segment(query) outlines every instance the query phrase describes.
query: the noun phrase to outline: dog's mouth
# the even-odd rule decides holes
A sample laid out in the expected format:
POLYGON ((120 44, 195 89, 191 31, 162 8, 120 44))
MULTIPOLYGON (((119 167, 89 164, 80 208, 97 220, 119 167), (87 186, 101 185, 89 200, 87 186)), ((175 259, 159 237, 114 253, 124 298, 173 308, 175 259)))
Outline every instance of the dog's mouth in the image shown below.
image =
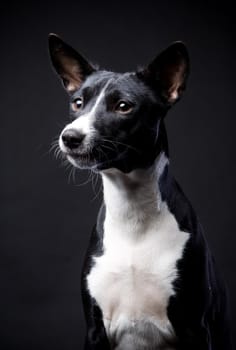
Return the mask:
POLYGON ((107 155, 103 155, 105 154, 101 152, 99 152, 95 149, 92 149, 92 150, 80 152, 74 152, 76 151, 70 152, 63 152, 63 153, 71 164, 76 167, 82 169, 95 169, 102 165, 106 163, 110 160, 107 155))
POLYGON ((64 152, 63 150, 63 153, 71 164, 76 167, 81 169, 102 170, 109 168, 117 161, 124 157, 124 152, 119 153, 115 152, 103 152, 105 151, 100 148, 101 147, 97 148, 93 147, 95 148, 85 151, 79 151, 81 152, 76 151, 70 152, 71 151, 64 152))
POLYGON ((89 151, 85 152, 63 152, 64 154, 70 163, 71 162, 75 167, 82 168, 91 168, 98 160, 98 156, 96 156, 95 152, 89 151))

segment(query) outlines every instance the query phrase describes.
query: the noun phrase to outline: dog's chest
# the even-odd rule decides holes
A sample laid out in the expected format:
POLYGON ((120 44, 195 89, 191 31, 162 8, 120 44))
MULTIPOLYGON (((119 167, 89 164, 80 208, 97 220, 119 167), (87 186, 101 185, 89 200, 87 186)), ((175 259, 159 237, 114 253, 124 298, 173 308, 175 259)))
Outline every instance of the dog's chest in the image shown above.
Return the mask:
POLYGON ((167 207, 163 202, 159 215, 154 219, 150 219, 147 226, 142 227, 143 232, 140 232, 139 224, 131 220, 129 224, 124 221, 116 222, 107 215, 104 226, 104 254, 94 259, 94 265, 87 279, 89 291, 96 300, 102 311, 107 333, 118 344, 122 342, 125 334, 135 342, 134 348, 139 349, 138 343, 149 346, 155 346, 154 342, 158 340, 161 345, 164 338, 173 337, 173 331, 167 315, 167 308, 170 296, 174 294, 173 283, 177 276, 176 262, 182 257, 184 247, 189 235, 188 233, 179 230, 177 223, 174 217, 169 211, 167 207), (137 340, 140 335, 145 333, 141 340, 137 340), (159 332, 160 336, 156 337, 151 336, 159 332))

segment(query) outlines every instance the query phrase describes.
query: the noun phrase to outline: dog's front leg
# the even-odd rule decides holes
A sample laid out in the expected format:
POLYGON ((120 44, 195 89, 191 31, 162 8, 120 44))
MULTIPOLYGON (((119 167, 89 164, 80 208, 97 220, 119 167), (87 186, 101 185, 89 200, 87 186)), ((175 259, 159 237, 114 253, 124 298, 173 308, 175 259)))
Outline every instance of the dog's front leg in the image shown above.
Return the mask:
POLYGON ((83 301, 86 320, 87 326, 87 331, 85 343, 84 350, 111 350, 109 343, 106 333, 104 324, 103 322, 102 313, 95 300, 91 297, 87 291, 83 291, 83 301))
POLYGON ((85 341, 84 350, 109 350, 111 349, 104 325, 102 312, 97 303, 95 299, 90 295, 87 284, 87 276, 92 265, 92 257, 98 246, 98 232, 95 226, 92 232, 88 249, 87 254, 86 254, 82 271, 81 287, 84 312, 86 320, 87 326, 86 340, 85 341))

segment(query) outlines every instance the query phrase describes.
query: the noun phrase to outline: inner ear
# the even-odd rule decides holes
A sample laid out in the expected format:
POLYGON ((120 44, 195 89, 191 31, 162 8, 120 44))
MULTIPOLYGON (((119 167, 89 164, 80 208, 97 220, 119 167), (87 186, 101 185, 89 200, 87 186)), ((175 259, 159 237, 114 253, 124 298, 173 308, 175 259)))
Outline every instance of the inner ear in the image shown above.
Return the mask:
POLYGON ((55 70, 62 80, 64 86, 69 93, 72 93, 78 89, 86 78, 89 75, 95 71, 95 68, 81 55, 75 50, 56 35, 51 33, 49 36, 49 51, 52 63, 55 70))
POLYGON ((178 100, 181 96, 186 86, 186 83, 189 72, 189 57, 186 46, 181 42, 175 42, 154 59, 142 73, 144 77, 150 81, 154 82, 163 98, 167 103, 172 104, 178 100))

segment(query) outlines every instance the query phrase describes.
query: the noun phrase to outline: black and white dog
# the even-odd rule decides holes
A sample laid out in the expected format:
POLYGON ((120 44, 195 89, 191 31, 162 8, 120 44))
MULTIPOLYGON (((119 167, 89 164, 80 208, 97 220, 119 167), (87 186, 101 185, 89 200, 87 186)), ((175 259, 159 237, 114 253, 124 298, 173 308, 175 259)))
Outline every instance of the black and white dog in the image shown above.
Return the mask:
POLYGON ((97 69, 71 47, 52 33, 49 37, 49 47, 52 63, 70 97, 70 114, 73 119, 62 131, 59 140, 59 147, 70 163, 79 168, 91 169, 101 174, 104 188, 104 202, 101 207, 96 225, 92 234, 82 274, 82 294, 87 325, 87 332, 85 349, 150 350, 230 350, 231 346, 228 322, 225 288, 216 271, 212 257, 205 240, 202 228, 194 211, 170 171, 167 138, 164 123, 164 119, 169 109, 181 96, 184 91, 189 70, 189 58, 185 45, 180 42, 174 43, 153 60, 145 69, 130 73, 121 74, 97 69))

